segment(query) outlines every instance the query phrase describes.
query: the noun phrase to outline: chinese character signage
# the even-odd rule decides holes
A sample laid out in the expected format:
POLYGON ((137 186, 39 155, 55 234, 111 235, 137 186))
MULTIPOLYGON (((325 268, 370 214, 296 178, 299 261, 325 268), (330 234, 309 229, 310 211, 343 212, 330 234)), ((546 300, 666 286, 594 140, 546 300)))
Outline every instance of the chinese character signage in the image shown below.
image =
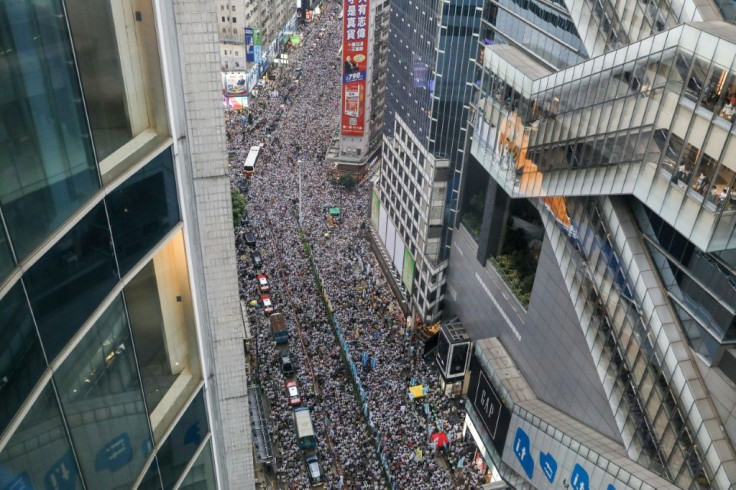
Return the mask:
POLYGON ((359 136, 364 136, 365 107, 366 71, 368 47, 368 22, 369 0, 344 0, 343 53, 342 106, 341 129, 342 135, 359 136))

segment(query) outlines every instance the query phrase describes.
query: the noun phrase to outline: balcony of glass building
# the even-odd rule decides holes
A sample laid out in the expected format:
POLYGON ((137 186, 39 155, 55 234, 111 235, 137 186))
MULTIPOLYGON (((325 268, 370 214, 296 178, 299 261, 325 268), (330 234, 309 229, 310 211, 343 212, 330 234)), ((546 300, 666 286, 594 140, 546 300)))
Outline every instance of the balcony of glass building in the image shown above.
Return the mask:
POLYGON ((649 36, 687 22, 696 22, 722 20, 713 7, 703 0, 638 0, 632 1, 610 0, 568 0, 566 3, 573 21, 589 53, 596 56, 612 49, 617 49, 649 36))
POLYGON ((582 196, 593 195, 632 194, 701 249, 708 252, 736 248, 736 135, 734 128, 736 97, 736 26, 720 22, 685 24, 553 74, 510 46, 485 46, 473 103, 473 130, 472 153, 512 197, 582 196))

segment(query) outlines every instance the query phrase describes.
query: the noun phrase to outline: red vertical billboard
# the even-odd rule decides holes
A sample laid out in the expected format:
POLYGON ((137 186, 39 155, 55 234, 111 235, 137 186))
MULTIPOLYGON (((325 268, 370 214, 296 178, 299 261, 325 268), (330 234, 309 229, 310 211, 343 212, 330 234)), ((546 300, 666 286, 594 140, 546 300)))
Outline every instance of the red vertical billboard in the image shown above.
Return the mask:
POLYGON ((366 70, 367 63, 369 22, 369 0, 344 0, 343 27, 343 58, 341 134, 351 136, 364 136, 365 110, 366 70))

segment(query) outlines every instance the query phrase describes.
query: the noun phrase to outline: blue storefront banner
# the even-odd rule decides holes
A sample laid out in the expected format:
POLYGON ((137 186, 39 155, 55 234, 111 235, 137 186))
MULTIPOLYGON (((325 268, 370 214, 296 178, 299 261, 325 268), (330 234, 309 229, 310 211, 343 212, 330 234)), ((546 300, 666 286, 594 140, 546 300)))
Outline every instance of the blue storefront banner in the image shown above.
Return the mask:
POLYGON ((550 483, 553 483, 557 472, 557 462, 551 454, 543 452, 540 452, 539 461, 542 470, 545 476, 550 483))
MULTIPOLYGON (((264 60, 263 59, 262 52, 262 47, 260 46, 253 46, 254 56, 254 61, 259 63, 264 60)), ((267 69, 267 67, 263 70, 267 69)))
POLYGON ((72 490, 76 488, 77 484, 77 467, 70 451, 67 451, 46 473, 44 477, 45 486, 47 490, 72 490))
POLYGON ((531 453, 531 446, 529 437, 525 431, 520 428, 517 428, 516 434, 513 445, 514 452, 526 475, 529 479, 533 479, 534 467, 535 465, 533 457, 531 453))
POLYGON ((33 490, 33 486, 30 480, 30 475, 25 471, 20 474, 9 481, 1 490, 33 490))
POLYGON ((255 62, 255 55, 253 39, 253 28, 246 28, 245 31, 246 58, 246 62, 255 62))
POLYGON ((114 438, 98 451, 95 460, 95 471, 100 471, 107 470, 111 472, 118 471, 129 463, 133 457, 133 447, 128 433, 122 433, 114 438))
POLYGON ((576 464, 571 475, 570 480, 570 487, 574 490, 589 490, 590 486, 589 481, 589 476, 586 470, 580 465, 576 464))

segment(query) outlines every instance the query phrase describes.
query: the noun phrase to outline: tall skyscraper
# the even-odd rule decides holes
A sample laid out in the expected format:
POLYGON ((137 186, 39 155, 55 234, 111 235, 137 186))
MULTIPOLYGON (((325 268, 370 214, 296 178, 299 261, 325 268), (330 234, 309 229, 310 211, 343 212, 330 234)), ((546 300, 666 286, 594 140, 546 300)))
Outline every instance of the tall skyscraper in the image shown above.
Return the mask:
POLYGON ((695 2, 566 2, 486 0, 476 62, 459 220, 452 245, 447 293, 448 310, 458 317, 476 343, 468 401, 468 425, 494 474, 518 487, 547 485, 583 488, 731 488, 736 479, 734 444, 736 437, 736 351, 732 340, 736 309, 736 229, 734 111, 736 91, 736 28, 729 5, 718 9, 695 2))
POLYGON ((0 3, 0 245, 0 488, 253 488, 254 482, 243 341, 245 328, 239 305, 229 185, 221 103, 215 2, 109 2, 40 0, 0 3))
POLYGON ((480 31, 482 0, 454 0, 447 2, 418 3, 405 0, 391 1, 391 12, 382 162, 379 181, 374 191, 371 215, 375 229, 394 266, 396 275, 404 286, 413 310, 426 321, 434 321, 441 313, 445 289, 447 260, 459 189, 462 155, 473 74, 473 63, 478 47, 477 37, 480 31))
POLYGON ((381 146, 386 85, 387 59, 387 47, 390 19, 390 0, 372 0, 363 2, 345 0, 343 7, 343 28, 342 65, 340 69, 343 76, 340 125, 325 158, 334 162, 337 170, 359 174, 367 171, 367 165, 381 146), (354 62, 356 55, 360 62, 354 62))

